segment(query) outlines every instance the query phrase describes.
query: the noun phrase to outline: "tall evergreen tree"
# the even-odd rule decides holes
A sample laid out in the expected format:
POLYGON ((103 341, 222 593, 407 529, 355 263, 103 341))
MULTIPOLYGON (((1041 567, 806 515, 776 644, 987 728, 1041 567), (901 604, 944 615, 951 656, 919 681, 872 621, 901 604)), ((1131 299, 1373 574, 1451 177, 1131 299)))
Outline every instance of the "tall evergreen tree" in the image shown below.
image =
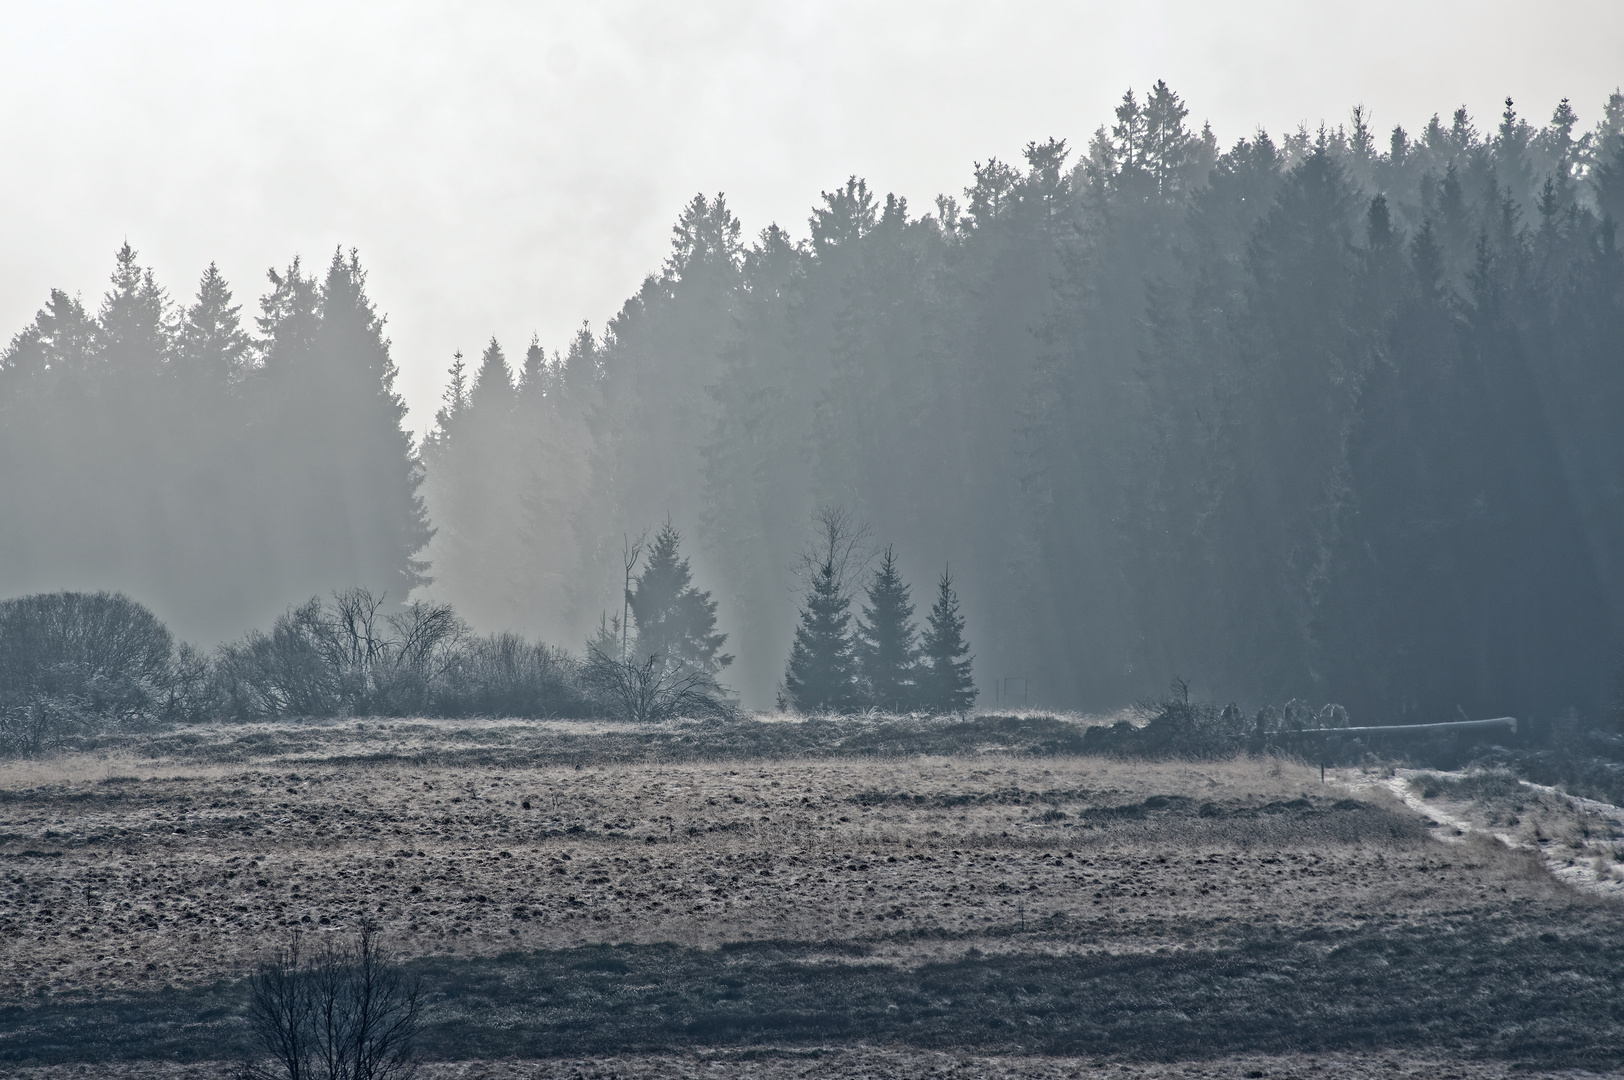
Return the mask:
POLYGON ((914 610, 908 585, 901 579, 892 548, 888 546, 866 590, 867 604, 862 606, 857 633, 857 655, 863 691, 873 705, 891 713, 911 710, 917 696, 918 656, 917 629, 913 620, 914 610))
POLYGON ((456 354, 435 429, 426 441, 424 498, 432 520, 441 523, 425 554, 437 583, 426 595, 452 604, 475 625, 494 630, 531 629, 526 609, 530 600, 516 571, 525 561, 521 507, 528 463, 519 442, 518 396, 501 346, 493 336, 488 343, 470 385, 462 355, 456 354))
POLYGON ((627 597, 636 631, 636 653, 639 658, 658 656, 681 669, 697 670, 713 677, 733 661, 733 657, 719 652, 728 635, 716 632, 716 601, 693 585, 689 560, 679 554, 680 534, 668 519, 657 536, 642 570, 634 580, 627 597))
POLYGON ((855 567, 857 550, 867 535, 866 529, 856 525, 845 510, 826 506, 816 516, 819 532, 813 547, 801 556, 806 592, 788 663, 782 696, 783 702, 801 711, 849 711, 861 704, 850 605, 849 576, 855 567))
POLYGON ((849 598, 833 567, 826 562, 814 576, 801 612, 785 675, 785 692, 789 704, 803 712, 848 710, 857 703, 856 668, 850 625, 849 598))
POLYGON ((972 707, 978 695, 972 676, 972 657, 964 637, 965 624, 948 568, 938 581, 938 594, 929 614, 922 642, 923 663, 920 675, 920 699, 923 706, 937 713, 964 713, 972 707))
POLYGON ((417 557, 432 535, 419 489, 423 477, 413 438, 403 425, 406 407, 394 386, 397 373, 383 323, 366 291, 366 276, 356 252, 336 250, 320 283, 304 274, 297 259, 285 275, 271 272, 272 292, 261 300, 264 365, 255 428, 265 475, 262 496, 279 510, 255 544, 256 582, 281 597, 320 593, 356 584, 399 600, 424 581, 425 564, 417 557))
POLYGON ((470 408, 481 414, 481 423, 496 424, 504 421, 513 404, 514 390, 512 374, 500 345, 493 335, 484 351, 474 384, 468 395, 470 408))
POLYGON ((430 437, 431 441, 446 438, 469 404, 469 386, 466 362, 461 351, 457 350, 448 369, 446 389, 442 392, 442 405, 436 414, 436 428, 430 437))
POLYGON ((295 378, 298 370, 308 362, 321 318, 321 288, 315 277, 304 272, 301 258, 295 257, 284 273, 271 268, 266 275, 273 288, 259 300, 260 314, 255 320, 260 336, 260 350, 266 375, 277 380, 295 378))
POLYGON ((78 298, 58 289, 51 289, 47 303, 36 315, 34 322, 13 337, 0 359, 0 376, 4 377, 9 393, 0 394, 0 408, 25 400, 20 391, 26 382, 56 381, 68 377, 81 379, 90 376, 94 346, 95 323, 78 298))
POLYGON ((251 340, 240 324, 240 306, 232 303, 232 292, 215 264, 211 263, 202 276, 195 302, 186 309, 179 330, 176 353, 176 374, 186 380, 219 388, 239 383, 246 377, 251 356, 251 340))
POLYGON ((541 344, 537 335, 533 334, 519 372, 517 389, 521 398, 534 400, 543 397, 548 393, 554 380, 554 374, 545 349, 541 344))
POLYGON ((127 240, 117 253, 115 270, 111 277, 112 287, 105 296, 98 316, 96 334, 101 361, 115 377, 150 376, 162 371, 170 356, 175 330, 166 292, 157 285, 151 269, 138 265, 136 252, 127 240))

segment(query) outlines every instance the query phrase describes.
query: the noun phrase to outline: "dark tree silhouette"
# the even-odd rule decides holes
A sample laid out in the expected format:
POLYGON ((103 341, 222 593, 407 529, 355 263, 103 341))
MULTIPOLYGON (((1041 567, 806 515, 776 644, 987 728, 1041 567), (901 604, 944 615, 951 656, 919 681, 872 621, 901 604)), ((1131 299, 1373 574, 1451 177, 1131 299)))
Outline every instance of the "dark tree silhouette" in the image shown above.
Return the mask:
POLYGON ((186 310, 179 329, 174 368, 176 377, 190 384, 216 389, 237 385, 248 376, 252 341, 241 327, 240 305, 234 305, 232 292, 215 265, 211 263, 202 276, 194 303, 186 310))
POLYGON ((658 657, 662 663, 715 676, 734 659, 720 651, 728 636, 716 631, 717 602, 693 585, 689 560, 679 554, 681 535, 668 519, 655 538, 642 569, 634 579, 627 598, 636 634, 635 653, 640 657, 658 657))
MULTIPOLYGON (((1047 704, 1106 708, 1154 694, 1174 673, 1194 676, 1224 699, 1338 699, 1362 716, 1606 714, 1624 625, 1624 368, 1616 361, 1624 327, 1624 91, 1611 94, 1592 119, 1564 100, 1539 124, 1513 106, 1480 125, 1462 108, 1380 138, 1363 109, 1319 129, 1253 134, 1224 149, 1170 86, 1131 91, 1091 136, 1030 142, 1016 160, 976 163, 961 201, 943 196, 924 212, 854 176, 820 196, 801 234, 773 225, 751 238, 720 195, 693 198, 680 209, 668 258, 605 323, 551 354, 533 341, 515 378, 496 343, 458 368, 419 465, 401 417, 387 341, 352 252, 313 276, 301 261, 272 274, 249 342, 217 270, 177 309, 128 244, 87 304, 59 289, 0 352, 0 595, 117 587, 154 605, 184 638, 233 639, 300 597, 362 584, 378 595, 453 604, 475 625, 582 641, 599 611, 622 609, 616 536, 669 510, 693 522, 686 553, 712 573, 738 658, 727 672, 748 704, 770 700, 797 628, 797 591, 785 588, 784 557, 818 501, 837 499, 924 560, 960 566, 963 610, 977 625, 977 670, 1029 672, 1047 704)), ((826 645, 856 583, 842 578, 811 612, 826 645)))
POLYGON ((825 508, 817 513, 818 534, 813 546, 801 557, 806 586, 805 597, 786 670, 783 701, 801 711, 849 711, 860 704, 857 664, 852 633, 848 576, 853 569, 866 530, 854 524, 847 512, 837 508, 825 508))
POLYGON ((867 603, 862 607, 857 634, 856 652, 863 693, 875 707, 894 712, 904 712, 913 708, 918 696, 918 641, 909 587, 902 579, 897 567, 892 548, 888 546, 881 555, 880 563, 866 589, 867 603))
POLYGON ((948 568, 938 581, 937 597, 928 616, 921 649, 923 660, 920 672, 920 699, 923 707, 938 713, 964 713, 972 707, 978 695, 972 676, 972 658, 964 636, 965 624, 948 568))
POLYGON ((374 926, 364 921, 354 942, 339 946, 330 945, 313 954, 303 948, 298 933, 249 979, 248 1018, 256 1052, 243 1071, 255 1080, 404 1080, 416 1071, 414 1046, 422 1021, 423 993, 419 981, 398 969, 374 926))

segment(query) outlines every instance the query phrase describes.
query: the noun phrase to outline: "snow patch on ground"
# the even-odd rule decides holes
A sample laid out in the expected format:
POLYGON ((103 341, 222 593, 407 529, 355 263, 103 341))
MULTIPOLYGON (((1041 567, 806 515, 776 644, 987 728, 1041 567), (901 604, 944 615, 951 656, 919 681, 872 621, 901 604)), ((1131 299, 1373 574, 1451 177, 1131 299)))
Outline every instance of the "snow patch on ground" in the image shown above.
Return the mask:
POLYGON ((1460 781, 1471 773, 1418 769, 1392 769, 1377 773, 1346 769, 1338 779, 1343 786, 1356 793, 1378 788, 1388 792, 1410 809, 1438 825, 1434 835, 1443 842, 1460 844, 1475 834, 1488 835, 1508 847, 1538 852, 1554 877, 1581 891, 1624 899, 1624 807, 1572 795, 1552 787, 1517 779, 1519 787, 1557 812, 1540 815, 1540 822, 1524 821, 1508 811, 1511 800, 1453 799, 1443 796, 1423 797, 1414 781, 1431 777, 1460 781))

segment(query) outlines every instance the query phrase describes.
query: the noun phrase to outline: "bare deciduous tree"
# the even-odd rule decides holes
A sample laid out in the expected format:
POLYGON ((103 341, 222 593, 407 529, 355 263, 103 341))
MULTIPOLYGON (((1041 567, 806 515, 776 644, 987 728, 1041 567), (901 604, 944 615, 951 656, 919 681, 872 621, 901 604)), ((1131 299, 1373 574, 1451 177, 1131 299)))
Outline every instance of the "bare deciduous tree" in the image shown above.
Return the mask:
POLYGON ((640 662, 635 656, 623 661, 606 654, 596 643, 589 643, 582 677, 590 693, 604 706, 623 719, 639 722, 654 722, 681 717, 698 718, 726 716, 732 711, 725 701, 726 691, 706 672, 670 662, 658 654, 652 654, 640 662))
POLYGON ((407 1080, 416 1070, 412 1047, 421 1024, 422 994, 420 984, 396 967, 372 924, 364 922, 354 943, 329 946, 313 958, 306 958, 297 935, 251 978, 248 1017, 259 1056, 243 1068, 244 1080, 407 1080))
POLYGON ((853 595, 859 578, 867 571, 875 556, 871 546, 872 529, 868 524, 857 521, 847 509, 837 506, 822 506, 814 513, 814 537, 809 546, 797 555, 793 567, 804 588, 809 588, 814 580, 831 574, 843 595, 853 595))

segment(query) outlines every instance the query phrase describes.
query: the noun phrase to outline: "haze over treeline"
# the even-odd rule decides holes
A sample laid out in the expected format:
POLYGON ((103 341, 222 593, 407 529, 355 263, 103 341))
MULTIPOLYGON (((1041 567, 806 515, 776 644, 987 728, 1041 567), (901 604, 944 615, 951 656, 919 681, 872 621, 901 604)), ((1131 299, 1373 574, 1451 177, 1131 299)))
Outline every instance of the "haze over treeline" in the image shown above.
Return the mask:
POLYGON ((1039 702, 1086 707, 1119 705, 1182 676, 1216 697, 1338 699, 1365 720, 1603 708, 1615 680, 1624 598, 1624 264, 1614 223, 1624 219, 1624 96, 1583 121, 1564 101, 1548 119, 1436 117, 1419 131, 1376 134, 1362 121, 1221 145, 1160 82, 1082 143, 1032 142, 1022 162, 977 162, 964 193, 917 208, 853 176, 824 194, 801 234, 772 225, 751 236, 720 195, 698 195, 680 212, 669 257, 603 328, 557 344, 491 341, 453 362, 443 410, 420 448, 405 434, 388 341, 356 253, 338 251, 322 271, 292 263, 247 314, 212 270, 185 300, 165 293, 126 243, 100 303, 57 291, 0 356, 0 594, 68 587, 124 589, 203 641, 237 634, 313 594, 352 585, 447 601, 480 630, 524 629, 575 647, 621 604, 623 538, 673 520, 738 658, 728 675, 748 703, 765 705, 782 677, 798 604, 792 568, 818 506, 839 506, 871 527, 918 589, 951 565, 983 680, 1026 676, 1039 702))

